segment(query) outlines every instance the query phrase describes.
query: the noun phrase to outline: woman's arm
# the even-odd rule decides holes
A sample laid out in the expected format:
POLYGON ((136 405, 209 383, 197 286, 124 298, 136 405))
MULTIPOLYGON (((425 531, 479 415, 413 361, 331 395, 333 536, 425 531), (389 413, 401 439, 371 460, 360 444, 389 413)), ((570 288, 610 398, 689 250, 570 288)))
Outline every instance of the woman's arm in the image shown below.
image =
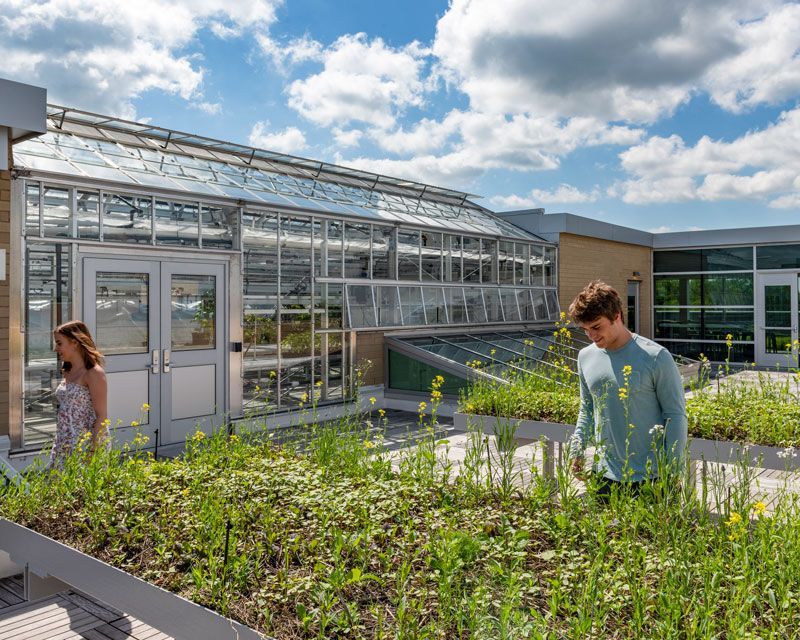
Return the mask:
POLYGON ((92 450, 96 449, 106 432, 107 408, 107 381, 105 371, 97 365, 89 370, 86 375, 87 383, 96 417, 95 423, 92 428, 92 450))

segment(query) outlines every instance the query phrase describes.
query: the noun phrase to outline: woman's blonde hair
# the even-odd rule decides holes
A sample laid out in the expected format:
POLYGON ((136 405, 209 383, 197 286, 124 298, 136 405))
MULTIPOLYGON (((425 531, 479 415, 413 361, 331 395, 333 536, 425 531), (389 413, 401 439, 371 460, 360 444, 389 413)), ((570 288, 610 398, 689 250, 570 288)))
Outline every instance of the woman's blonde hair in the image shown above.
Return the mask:
MULTIPOLYGON (((85 367, 90 369, 97 365, 102 364, 104 357, 97 347, 86 324, 79 320, 72 320, 58 326, 54 332, 59 334, 65 337, 76 341, 82 354, 85 367)), ((68 371, 67 365, 70 363, 65 363, 64 369, 68 371)))

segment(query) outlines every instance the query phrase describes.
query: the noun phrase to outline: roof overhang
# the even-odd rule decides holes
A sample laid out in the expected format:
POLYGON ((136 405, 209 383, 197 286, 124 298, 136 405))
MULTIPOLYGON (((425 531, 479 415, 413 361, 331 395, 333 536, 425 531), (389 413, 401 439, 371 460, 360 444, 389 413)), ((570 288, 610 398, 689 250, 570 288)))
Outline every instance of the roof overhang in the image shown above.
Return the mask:
POLYGON ((0 78, 0 169, 4 170, 8 169, 9 148, 13 144, 45 133, 47 129, 46 111, 47 103, 47 94, 46 89, 0 78))

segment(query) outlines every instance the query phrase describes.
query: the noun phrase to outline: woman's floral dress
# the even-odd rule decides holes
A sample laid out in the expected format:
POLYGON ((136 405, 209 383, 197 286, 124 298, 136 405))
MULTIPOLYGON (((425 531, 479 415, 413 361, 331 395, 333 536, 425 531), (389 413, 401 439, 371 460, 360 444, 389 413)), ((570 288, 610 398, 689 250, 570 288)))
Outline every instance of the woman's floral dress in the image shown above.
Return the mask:
POLYGON ((64 460, 72 451, 83 436, 88 432, 90 437, 95 422, 97 418, 88 387, 83 385, 62 380, 56 390, 56 396, 59 404, 55 438, 54 444, 50 455, 49 468, 60 468, 63 464, 64 460))

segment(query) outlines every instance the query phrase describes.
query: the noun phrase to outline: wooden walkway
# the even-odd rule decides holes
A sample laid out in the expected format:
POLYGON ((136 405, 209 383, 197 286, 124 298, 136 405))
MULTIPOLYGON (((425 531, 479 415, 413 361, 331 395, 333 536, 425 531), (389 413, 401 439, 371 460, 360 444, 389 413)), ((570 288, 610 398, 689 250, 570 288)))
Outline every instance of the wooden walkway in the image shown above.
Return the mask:
POLYGON ((124 613, 115 610, 75 591, 66 591, 33 601, 24 601, 22 575, 0 580, 0 640, 174 640, 173 638, 124 613))

